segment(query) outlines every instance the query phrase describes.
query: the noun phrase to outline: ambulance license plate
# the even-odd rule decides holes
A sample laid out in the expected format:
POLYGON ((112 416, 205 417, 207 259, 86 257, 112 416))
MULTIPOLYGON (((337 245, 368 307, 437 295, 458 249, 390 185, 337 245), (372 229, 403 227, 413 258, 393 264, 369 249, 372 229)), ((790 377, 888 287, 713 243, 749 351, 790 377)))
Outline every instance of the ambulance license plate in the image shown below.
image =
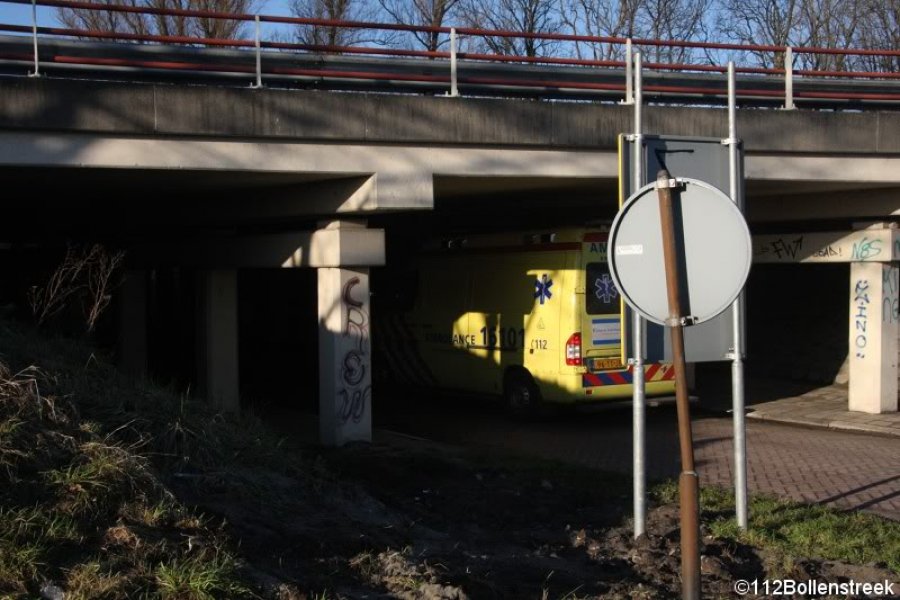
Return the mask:
POLYGON ((589 368, 594 371, 613 369, 618 369, 622 367, 622 364, 620 360, 615 358, 610 358, 598 359, 590 359, 589 368))

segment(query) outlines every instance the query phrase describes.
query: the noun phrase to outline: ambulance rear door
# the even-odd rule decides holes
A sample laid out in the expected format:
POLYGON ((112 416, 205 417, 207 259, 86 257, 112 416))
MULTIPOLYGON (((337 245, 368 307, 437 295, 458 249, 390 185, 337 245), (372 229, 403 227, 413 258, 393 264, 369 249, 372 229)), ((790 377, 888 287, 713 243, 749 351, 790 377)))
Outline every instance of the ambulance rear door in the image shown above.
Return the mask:
POLYGON ((582 315, 582 351, 583 363, 589 373, 612 369, 621 369, 623 365, 621 299, 610 273, 607 261, 607 244, 608 234, 600 232, 592 233, 588 232, 583 238, 580 268, 584 278, 584 301, 581 307, 582 315))

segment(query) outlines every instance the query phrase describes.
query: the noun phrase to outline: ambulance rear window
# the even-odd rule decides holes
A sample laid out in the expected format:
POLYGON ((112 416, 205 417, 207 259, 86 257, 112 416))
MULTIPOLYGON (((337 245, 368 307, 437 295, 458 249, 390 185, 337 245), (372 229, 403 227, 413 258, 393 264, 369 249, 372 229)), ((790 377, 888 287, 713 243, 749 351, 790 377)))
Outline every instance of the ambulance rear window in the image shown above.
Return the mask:
POLYGON ((586 309, 588 314, 615 314, 620 311, 619 294, 605 262, 587 263, 586 270, 586 309))

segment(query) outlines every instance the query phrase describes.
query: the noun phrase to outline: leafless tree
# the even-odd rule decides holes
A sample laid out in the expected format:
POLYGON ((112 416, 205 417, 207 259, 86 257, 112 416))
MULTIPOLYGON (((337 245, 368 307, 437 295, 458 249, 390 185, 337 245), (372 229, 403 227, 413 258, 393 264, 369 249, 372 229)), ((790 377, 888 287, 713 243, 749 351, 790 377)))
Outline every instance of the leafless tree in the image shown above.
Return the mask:
POLYGON ((69 246, 63 259, 51 275, 45 285, 31 287, 28 298, 32 313, 40 326, 45 323, 73 302, 77 301, 81 303, 88 333, 93 331, 99 317, 108 305, 111 299, 112 279, 124 260, 124 252, 110 252, 100 244, 95 244, 89 247, 69 246))
MULTIPOLYGON (((887 49, 900 50, 900 0, 860 0, 862 4, 860 21, 854 45, 862 49, 881 50, 887 49)), ((900 57, 882 56, 864 56, 857 59, 860 68, 869 71, 896 72, 900 71, 900 57)))
MULTIPOLYGON (((329 20, 356 21, 377 21, 377 7, 368 0, 291 0, 291 11, 296 17, 329 20)), ((330 25, 300 25, 295 34, 296 40, 301 44, 336 46, 349 46, 367 43, 381 43, 384 35, 376 31, 330 25)))
MULTIPOLYGON (((724 0, 721 19, 718 32, 726 39, 747 44, 789 46, 801 45, 801 30, 800 25, 803 15, 801 4, 803 0, 724 0)), ((757 65, 768 68, 784 68, 784 54, 765 51, 754 51, 750 53, 755 59, 757 65)))
MULTIPOLYGON (((567 0, 562 13, 562 19, 567 28, 575 34, 604 37, 634 37, 638 36, 637 21, 643 0, 567 0)), ((619 44, 603 44, 579 42, 574 45, 576 55, 580 58, 589 58, 597 60, 609 60, 623 58, 625 49, 619 44)))
MULTIPOLYGON (((65 26, 70 28, 143 35, 157 35, 228 39, 241 38, 245 33, 246 22, 241 20, 218 19, 206 17, 174 16, 103 11, 83 9, 59 8, 57 12, 57 19, 65 26)), ((263 0, 99 0, 104 5, 160 9, 173 9, 253 14, 260 8, 263 0)))
MULTIPOLYGON (((556 33, 561 29, 562 23, 558 0, 463 0, 461 7, 461 18, 466 26, 535 34, 556 33)), ((560 46, 559 42, 536 38, 486 36, 470 41, 476 49, 486 50, 497 54, 527 56, 531 57, 552 55, 560 46)))
MULTIPOLYGON (((802 23, 805 34, 802 45, 825 48, 838 49, 852 46, 861 13, 861 2, 841 0, 802 0, 802 23)), ((815 54, 803 53, 798 57, 800 66, 809 69, 842 71, 850 69, 851 65, 846 55, 836 54, 815 54)))
MULTIPOLYGON (((378 0, 383 11, 392 21, 396 23, 430 27, 441 27, 454 16, 455 10, 459 4, 459 0, 378 0)), ((411 32, 410 36, 414 39, 417 44, 428 51, 434 52, 447 43, 449 38, 436 32, 411 32)), ((403 35, 398 41, 403 42, 403 35)))
MULTIPOLYGON (((147 15, 131 13, 80 9, 58 8, 56 14, 57 18, 64 27, 75 29, 145 35, 151 33, 149 20, 147 15)), ((145 7, 147 3, 143 0, 100 0, 99 4, 111 6, 145 7)))
MULTIPOLYGON (((643 0, 637 14, 637 28, 641 35, 653 39, 702 41, 707 39, 704 20, 712 5, 712 0, 643 0)), ((694 50, 690 48, 667 46, 653 46, 642 50, 648 60, 659 62, 688 62, 696 59, 694 50)))

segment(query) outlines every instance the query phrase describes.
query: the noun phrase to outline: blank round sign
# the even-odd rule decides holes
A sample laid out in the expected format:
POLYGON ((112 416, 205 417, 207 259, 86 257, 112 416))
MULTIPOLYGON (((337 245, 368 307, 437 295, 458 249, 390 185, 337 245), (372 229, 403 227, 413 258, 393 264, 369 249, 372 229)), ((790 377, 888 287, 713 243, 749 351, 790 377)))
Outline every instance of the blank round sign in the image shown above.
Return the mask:
MULTIPOLYGON (((682 305, 682 315, 695 317, 695 322, 706 321, 718 315, 731 305, 745 284, 752 260, 751 239, 745 219, 730 198, 710 184, 690 178, 678 178, 679 187, 673 188, 673 205, 675 214, 676 240, 683 240, 682 281, 686 288, 687 306, 682 305)), ((650 321, 664 325, 669 316, 658 194, 654 182, 639 190, 626 201, 614 220, 609 237, 608 258, 611 274, 620 293, 629 306, 650 321)))

